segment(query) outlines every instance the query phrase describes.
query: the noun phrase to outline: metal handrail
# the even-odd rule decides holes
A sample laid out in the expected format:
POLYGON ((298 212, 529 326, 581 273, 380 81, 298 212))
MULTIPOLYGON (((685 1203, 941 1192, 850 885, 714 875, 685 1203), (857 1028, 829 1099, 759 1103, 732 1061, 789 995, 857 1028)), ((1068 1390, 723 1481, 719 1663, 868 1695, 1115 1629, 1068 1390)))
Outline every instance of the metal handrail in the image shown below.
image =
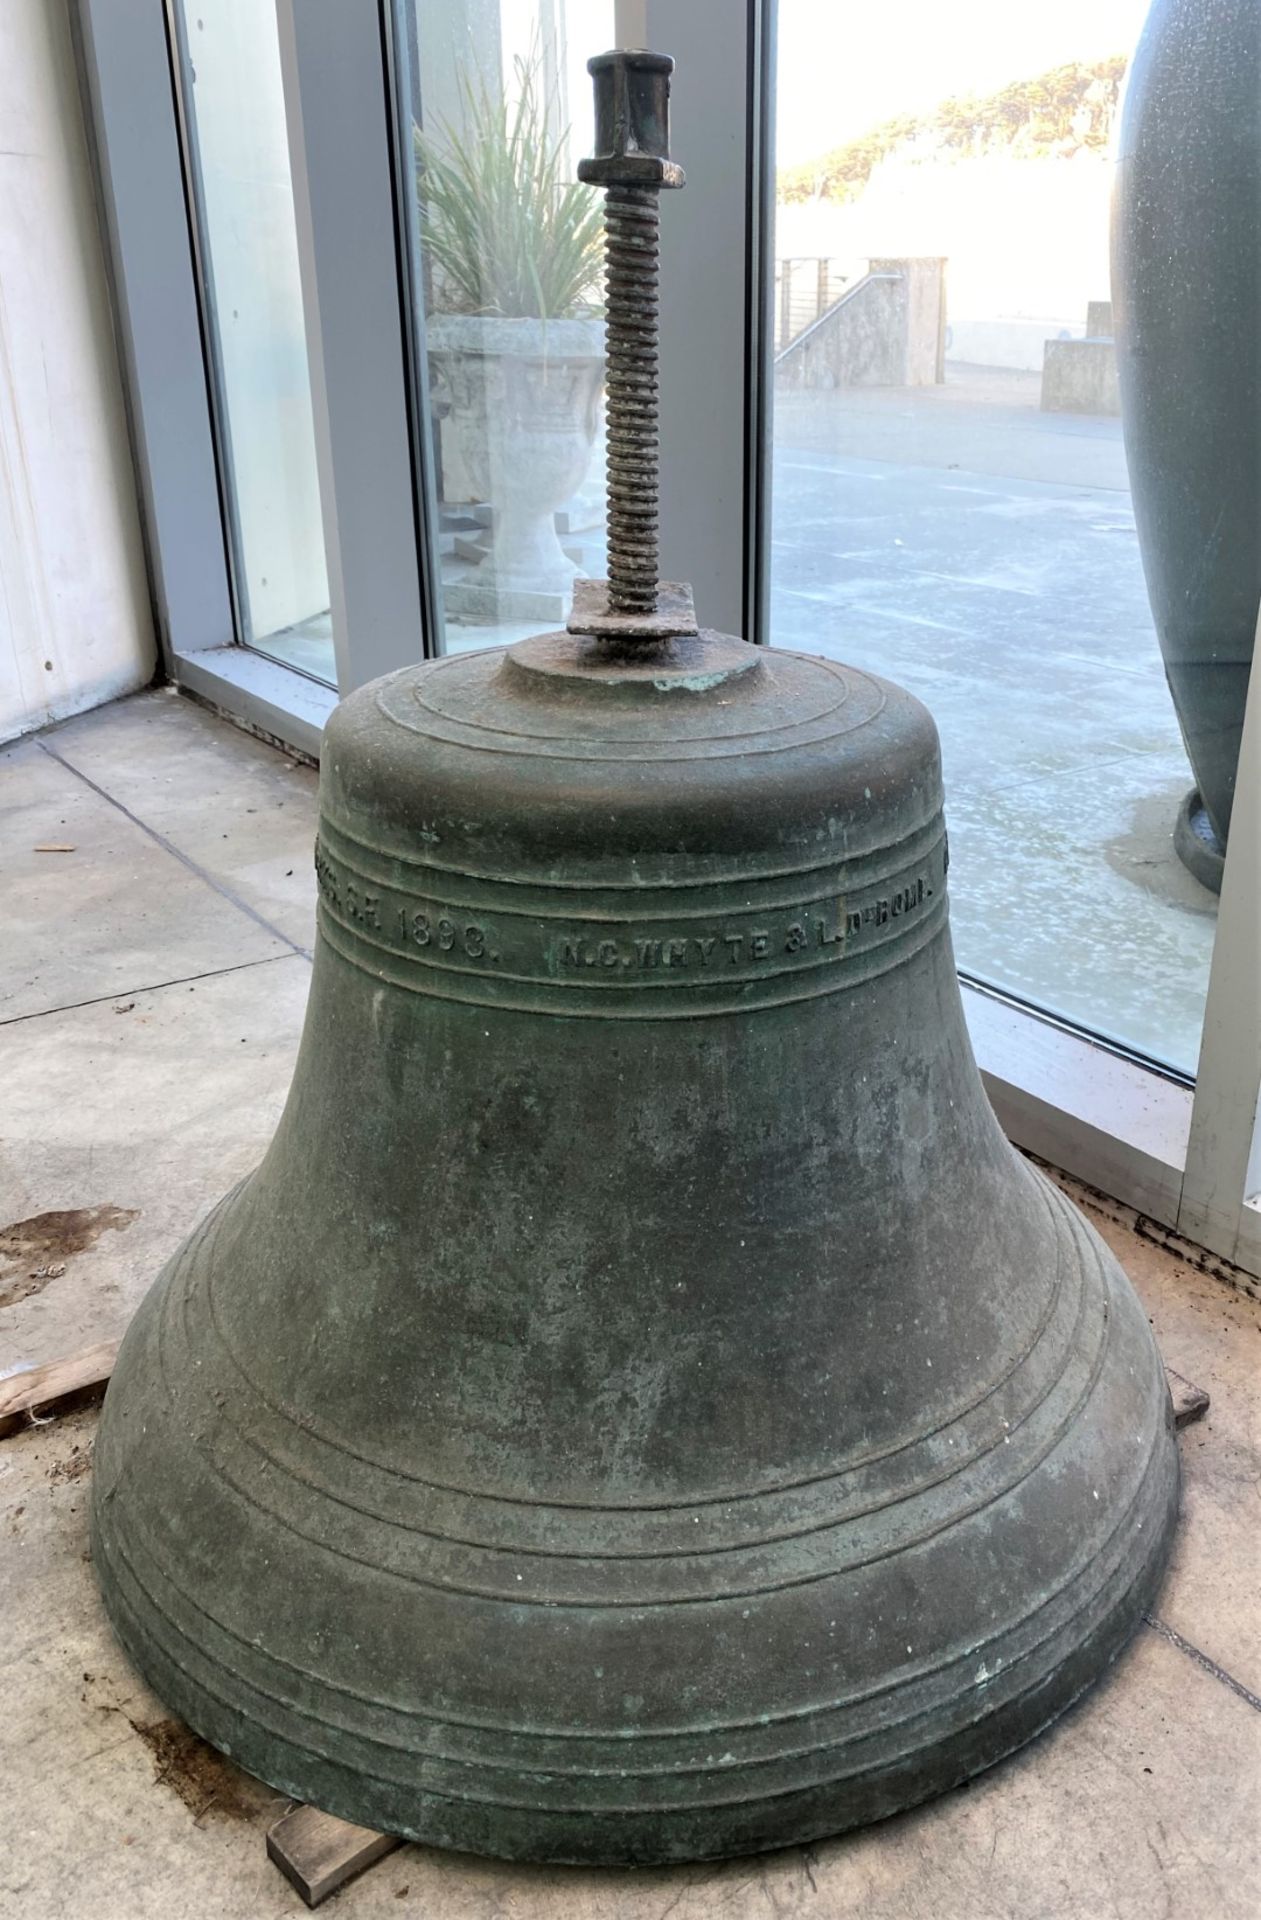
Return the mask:
POLYGON ((776 366, 790 353, 798 349, 829 319, 865 287, 877 281, 901 281, 905 276, 897 271, 881 269, 867 272, 845 290, 811 322, 774 353, 774 362, 776 366))

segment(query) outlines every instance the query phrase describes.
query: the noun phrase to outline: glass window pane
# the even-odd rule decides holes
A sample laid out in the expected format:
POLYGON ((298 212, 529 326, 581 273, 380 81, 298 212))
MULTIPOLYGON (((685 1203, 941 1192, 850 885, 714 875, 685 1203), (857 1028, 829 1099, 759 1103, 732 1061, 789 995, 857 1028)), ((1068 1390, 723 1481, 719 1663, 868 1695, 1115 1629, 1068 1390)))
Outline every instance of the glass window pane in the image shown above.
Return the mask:
POLYGON ((194 201, 197 216, 217 415, 243 640, 331 685, 336 683, 277 28, 274 7, 252 0, 187 1, 177 12, 194 201))
MULTIPOLYGON (((1180 639, 1157 631, 1145 576, 1167 507, 1132 488, 1122 431, 1110 283, 1109 230, 1123 81, 1148 10, 1147 0, 1064 0, 1049 9, 998 0, 895 0, 874 11, 779 0, 771 642, 834 655, 906 685, 930 706, 943 736, 956 956, 963 972, 1180 1072, 1194 1074, 1218 903, 1178 814, 1194 782, 1182 733, 1197 726, 1161 659, 1180 639)), ((1220 139, 1218 187, 1246 211, 1234 244, 1256 269, 1256 117, 1197 54, 1162 50, 1169 71, 1197 74, 1181 95, 1151 76, 1167 145, 1185 168, 1192 119, 1220 139), (1238 174, 1239 121, 1251 143, 1251 177, 1238 174)), ((1166 248, 1160 298, 1177 323, 1206 285, 1196 240, 1166 248)), ((1256 7, 1227 0, 1213 13, 1224 44, 1256 36, 1256 7)), ((1200 379, 1209 365, 1197 319, 1191 353, 1165 380, 1200 379)), ((1254 468, 1219 490, 1257 514, 1254 468)), ((1209 695, 1242 706, 1244 674, 1209 695)), ((1200 570, 1230 566, 1229 554, 1205 544, 1200 570)), ((1218 658, 1252 644, 1218 632, 1218 658)), ((1238 596, 1255 613, 1257 588, 1250 572, 1238 596)), ((1195 13, 1158 3, 1152 18, 1195 13)))
POLYGON ((612 0, 403 0, 411 59, 401 63, 416 174, 412 213, 424 314, 420 383, 432 445, 437 501, 436 554, 446 650, 500 643, 565 623, 575 578, 604 572, 602 202, 596 191, 576 184, 576 162, 592 149, 592 92, 585 59, 614 42, 612 0))

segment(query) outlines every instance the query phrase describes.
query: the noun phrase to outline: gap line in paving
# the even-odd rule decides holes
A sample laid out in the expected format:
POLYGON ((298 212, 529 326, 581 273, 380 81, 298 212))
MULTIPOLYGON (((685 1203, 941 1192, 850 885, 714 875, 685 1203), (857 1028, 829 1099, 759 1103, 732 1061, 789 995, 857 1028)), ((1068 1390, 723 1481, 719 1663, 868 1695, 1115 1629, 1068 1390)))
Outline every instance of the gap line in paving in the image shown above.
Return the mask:
POLYGON ((45 737, 36 737, 36 744, 49 756, 117 810, 189 871, 269 934, 281 942, 294 954, 311 962, 313 953, 297 943, 222 881, 216 878, 154 827, 133 812, 106 789, 93 780, 70 760, 53 748, 45 737))
POLYGON ((82 1000, 40 1009, 0 1019, 0 1028, 70 1012, 95 1005, 122 1000, 130 996, 156 993, 181 985, 192 984, 256 967, 273 965, 293 957, 311 958, 304 951, 296 949, 289 953, 265 956, 223 967, 138 986, 130 986, 105 994, 90 996, 82 1000))
POLYGON ((1261 1713, 1261 1699, 1199 1648, 1167 1623, 1155 1616, 1148 1614, 1143 1617, 1148 1626, 1253 1709, 1261 1713))

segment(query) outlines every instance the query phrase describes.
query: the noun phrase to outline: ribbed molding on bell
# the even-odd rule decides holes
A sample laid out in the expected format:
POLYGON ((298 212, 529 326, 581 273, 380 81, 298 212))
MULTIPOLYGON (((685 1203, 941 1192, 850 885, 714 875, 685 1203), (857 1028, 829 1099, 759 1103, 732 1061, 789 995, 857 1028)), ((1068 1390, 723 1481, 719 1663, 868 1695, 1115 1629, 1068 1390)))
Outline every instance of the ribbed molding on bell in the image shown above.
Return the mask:
POLYGON ((106 1522, 96 1546, 119 1634, 166 1701, 203 1734, 281 1789, 387 1831, 462 1849, 567 1861, 684 1859, 781 1845, 864 1823, 955 1783, 1029 1738, 1098 1675, 1150 1599, 1159 1575, 1177 1473, 1150 1335, 1127 1287, 1059 1191, 1028 1171, 1056 1257, 1037 1325, 1001 1375, 973 1386, 946 1418, 890 1447, 855 1450, 806 1482, 703 1488, 664 1504, 574 1507, 420 1480, 303 1409, 270 1396, 215 1320, 214 1288, 227 1202, 172 1266, 128 1349, 128 1427, 112 1430, 95 1464, 106 1522), (179 1481, 185 1502, 111 1524, 111 1495, 124 1451, 131 1471, 179 1481), (636 1672, 637 1694, 609 1694, 604 1725, 566 1714, 568 1668, 587 1683, 636 1672), (228 1541, 236 1568, 233 1605, 206 1543, 228 1541), (753 1673, 762 1687, 733 1694, 723 1675, 753 1673), (959 1591, 974 1596, 960 1635, 959 1591))

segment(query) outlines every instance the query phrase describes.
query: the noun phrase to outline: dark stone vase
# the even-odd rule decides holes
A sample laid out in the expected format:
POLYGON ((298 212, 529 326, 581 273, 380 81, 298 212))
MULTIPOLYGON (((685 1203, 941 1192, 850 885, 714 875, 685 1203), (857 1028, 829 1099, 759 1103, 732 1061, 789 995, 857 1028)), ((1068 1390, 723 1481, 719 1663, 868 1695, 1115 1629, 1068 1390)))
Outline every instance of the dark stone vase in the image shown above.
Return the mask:
POLYGON ((1208 885, 1218 885, 1228 832, 1261 584, 1261 0, 1154 0, 1131 67, 1121 126, 1112 225, 1112 284, 1124 436, 1146 580, 1169 684, 1197 786, 1180 813, 1176 843, 1185 863, 1208 885))

